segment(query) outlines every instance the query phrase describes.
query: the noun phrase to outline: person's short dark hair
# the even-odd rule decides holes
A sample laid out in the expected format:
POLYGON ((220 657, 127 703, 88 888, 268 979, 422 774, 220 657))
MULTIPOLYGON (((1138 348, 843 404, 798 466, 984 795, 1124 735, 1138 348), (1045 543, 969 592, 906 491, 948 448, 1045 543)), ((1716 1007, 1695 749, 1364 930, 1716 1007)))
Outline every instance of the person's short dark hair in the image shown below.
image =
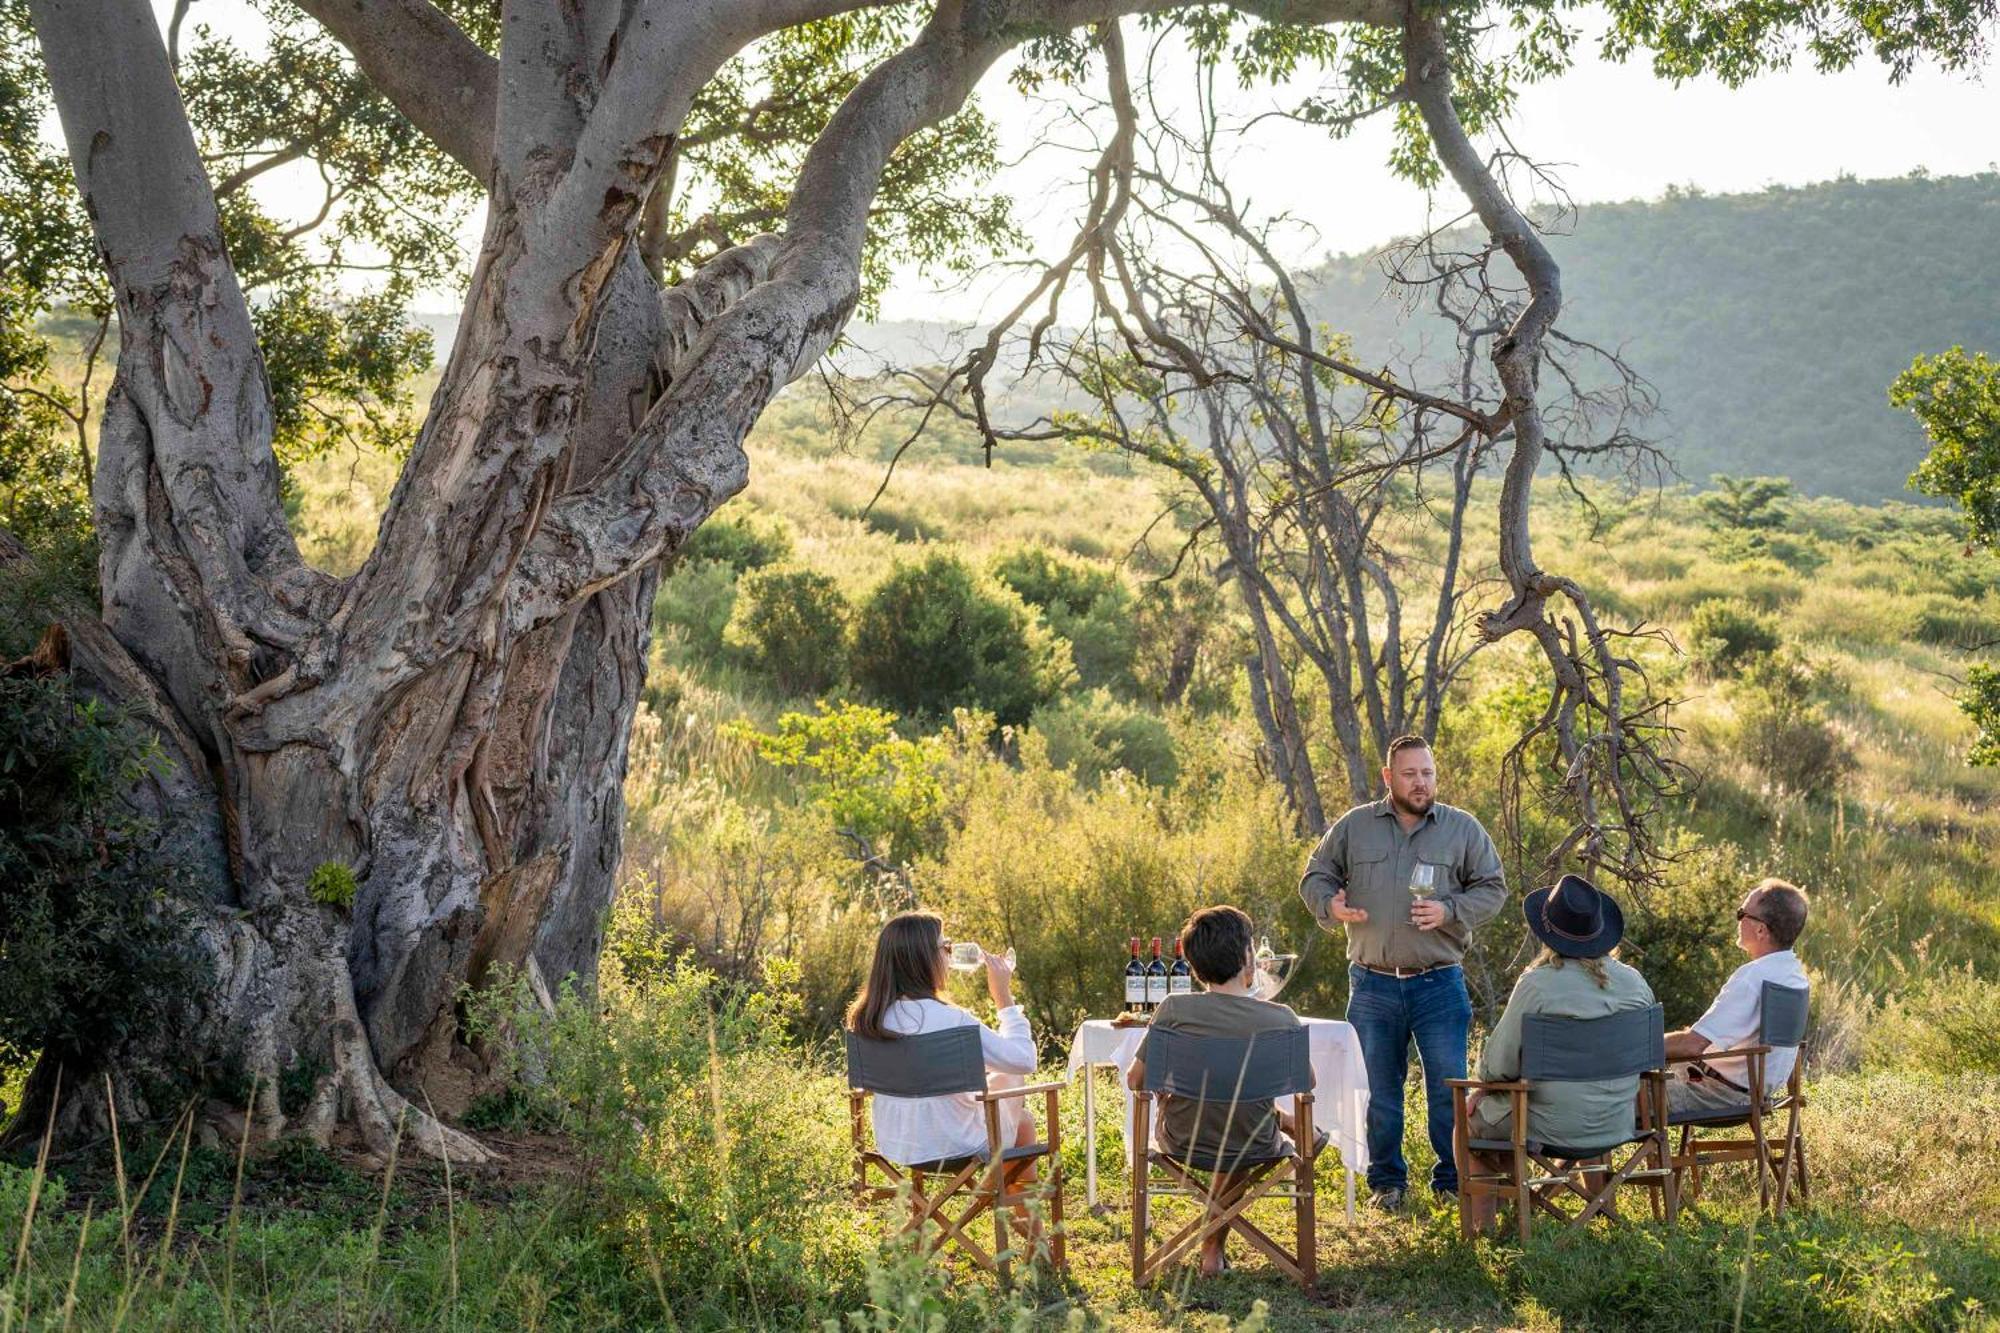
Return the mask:
POLYGON ((1248 914, 1233 906, 1222 905, 1197 910, 1187 921, 1179 936, 1185 959, 1197 978, 1207 985, 1225 984, 1244 971, 1246 957, 1252 946, 1253 923, 1248 914))
POLYGON ((1779 949, 1790 949, 1803 932, 1808 917, 1808 899, 1804 891, 1794 884, 1777 878, 1766 878, 1757 886, 1759 894, 1757 915, 1762 919, 1779 949))
POLYGON ((1396 737, 1389 742, 1384 763, 1386 767, 1393 767, 1397 755, 1405 750, 1414 749, 1431 750, 1430 742, 1423 736, 1415 733, 1407 733, 1396 737))

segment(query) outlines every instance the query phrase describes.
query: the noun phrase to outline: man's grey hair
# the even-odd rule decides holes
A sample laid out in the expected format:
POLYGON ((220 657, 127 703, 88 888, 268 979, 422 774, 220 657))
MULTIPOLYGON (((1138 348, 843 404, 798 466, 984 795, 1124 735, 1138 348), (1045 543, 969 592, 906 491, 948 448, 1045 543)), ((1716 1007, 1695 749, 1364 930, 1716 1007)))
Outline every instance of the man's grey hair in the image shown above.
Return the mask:
POLYGON ((1804 891, 1790 882, 1776 878, 1766 878, 1758 884, 1758 914, 1763 920, 1779 948, 1790 949, 1803 932, 1808 917, 1808 899, 1804 891))

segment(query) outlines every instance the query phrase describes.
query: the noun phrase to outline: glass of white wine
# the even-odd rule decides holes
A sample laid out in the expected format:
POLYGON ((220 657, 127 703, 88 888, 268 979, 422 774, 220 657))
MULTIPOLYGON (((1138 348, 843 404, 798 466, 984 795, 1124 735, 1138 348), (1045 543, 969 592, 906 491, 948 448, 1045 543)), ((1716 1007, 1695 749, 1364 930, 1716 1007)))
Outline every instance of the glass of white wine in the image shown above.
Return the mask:
MULTIPOLYGON (((968 973, 978 971, 984 964, 984 952, 981 945, 974 941, 958 941, 953 944, 950 964, 951 970, 968 973)), ((1015 950, 1009 947, 1003 956, 1011 968, 1015 963, 1015 950)))
POLYGON ((1436 892, 1436 866, 1430 863, 1418 862, 1413 866, 1408 888, 1414 902, 1431 898, 1436 892))

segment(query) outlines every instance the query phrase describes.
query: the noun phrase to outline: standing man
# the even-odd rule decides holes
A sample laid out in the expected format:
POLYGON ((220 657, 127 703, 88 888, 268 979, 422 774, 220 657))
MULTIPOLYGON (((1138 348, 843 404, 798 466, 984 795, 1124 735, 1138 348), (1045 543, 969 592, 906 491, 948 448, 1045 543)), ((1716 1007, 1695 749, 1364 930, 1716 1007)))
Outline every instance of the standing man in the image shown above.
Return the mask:
POLYGON ((1431 1175, 1432 1194, 1447 1200, 1458 1191, 1452 1141, 1452 1101, 1446 1079, 1465 1077, 1471 1006, 1461 964, 1472 928, 1496 916, 1507 897, 1502 867, 1494 842, 1472 814, 1436 802, 1437 772, 1430 746, 1421 735, 1403 735, 1390 743, 1382 774, 1387 797, 1349 810, 1330 828, 1311 856, 1299 892, 1324 929, 1346 927, 1351 995, 1346 1017, 1358 1033, 1370 1084, 1367 1176, 1376 1207, 1400 1210, 1409 1182, 1403 1151, 1404 1090, 1410 1041, 1416 1042, 1425 1080, 1430 1143, 1437 1159, 1431 1175), (1413 892, 1428 877, 1428 895, 1413 892))

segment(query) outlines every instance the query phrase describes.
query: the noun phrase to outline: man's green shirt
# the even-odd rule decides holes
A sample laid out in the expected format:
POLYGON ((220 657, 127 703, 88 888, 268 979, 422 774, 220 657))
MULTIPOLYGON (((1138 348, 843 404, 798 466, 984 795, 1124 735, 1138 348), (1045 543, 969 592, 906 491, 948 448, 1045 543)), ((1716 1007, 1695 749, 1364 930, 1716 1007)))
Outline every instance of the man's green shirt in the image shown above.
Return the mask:
POLYGON ((1347 925, 1349 961, 1369 966, 1413 968, 1461 962, 1473 927, 1493 918, 1505 902, 1506 888, 1500 859, 1491 837, 1470 813, 1435 802, 1413 830, 1406 833, 1387 799, 1350 809, 1330 828, 1310 858, 1300 889, 1303 900, 1325 929, 1340 928, 1327 909, 1336 894, 1345 888, 1349 907, 1367 910, 1369 921, 1347 925), (1446 909, 1445 923, 1425 932, 1409 923, 1412 898, 1408 888, 1413 867, 1420 861, 1436 866, 1435 897, 1446 909))

